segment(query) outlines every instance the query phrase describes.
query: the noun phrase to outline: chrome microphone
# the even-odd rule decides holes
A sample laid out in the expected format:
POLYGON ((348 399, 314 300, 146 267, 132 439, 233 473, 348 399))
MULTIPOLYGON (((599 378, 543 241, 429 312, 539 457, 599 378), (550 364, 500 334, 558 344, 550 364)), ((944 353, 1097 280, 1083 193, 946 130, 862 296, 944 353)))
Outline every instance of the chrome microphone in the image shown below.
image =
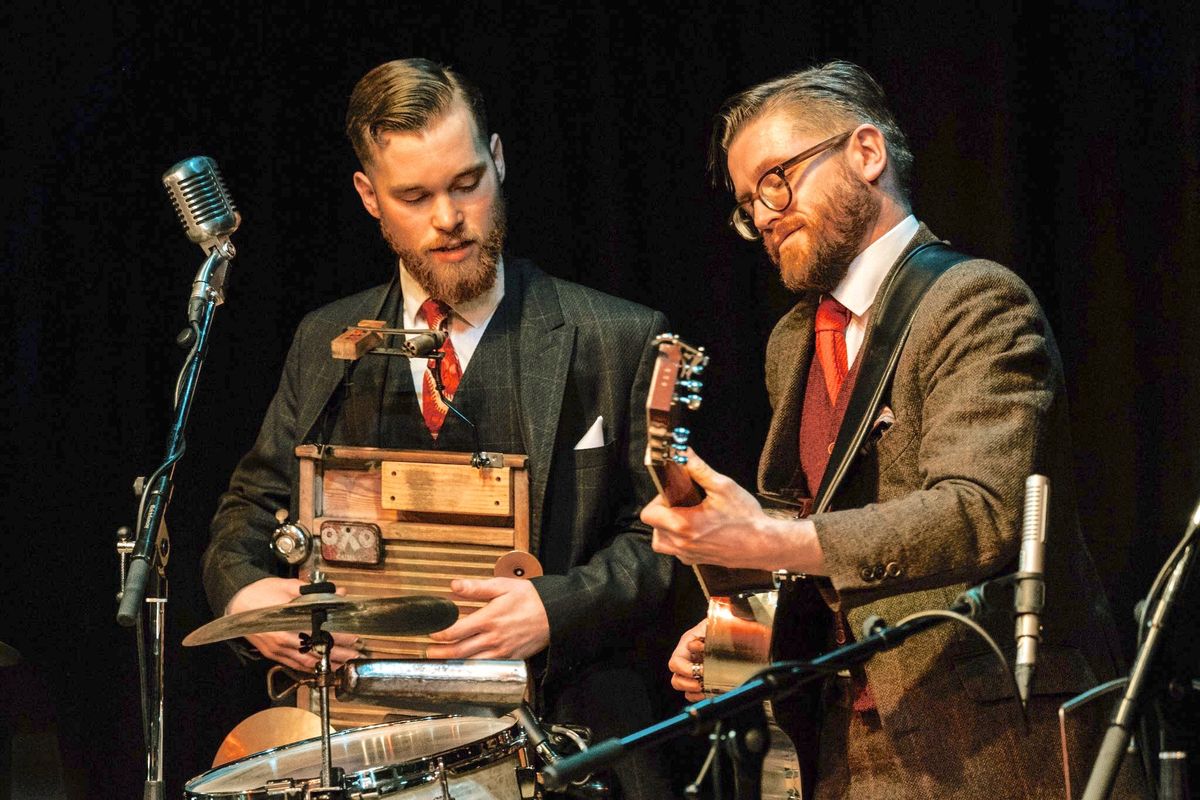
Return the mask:
POLYGON ((164 173, 162 179, 188 238, 202 247, 207 255, 219 244, 227 243, 229 235, 239 228, 241 217, 225 185, 215 161, 207 156, 197 156, 179 162, 164 173))
POLYGON ((1014 609, 1016 617, 1015 628, 1016 656, 1014 671, 1022 704, 1027 704, 1035 672, 1037 649, 1041 636, 1041 615, 1045 598, 1044 568, 1049 482, 1045 476, 1035 474, 1028 477, 1025 484, 1025 499, 1018 570, 1015 580, 1014 609))
POLYGON ((188 317, 193 329, 200 323, 206 304, 220 305, 224 300, 223 292, 227 268, 236 252, 228 237, 239 228, 241 219, 214 160, 202 155, 179 162, 163 174, 162 180, 171 198, 179 219, 189 239, 200 245, 208 257, 197 272, 188 305, 188 317))

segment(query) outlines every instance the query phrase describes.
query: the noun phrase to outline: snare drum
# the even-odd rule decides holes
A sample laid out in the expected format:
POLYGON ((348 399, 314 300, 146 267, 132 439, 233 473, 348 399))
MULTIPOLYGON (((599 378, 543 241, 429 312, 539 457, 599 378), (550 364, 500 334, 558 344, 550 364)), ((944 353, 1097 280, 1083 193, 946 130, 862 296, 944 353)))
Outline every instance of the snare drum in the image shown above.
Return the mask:
MULTIPOLYGON (((350 798, 399 798, 411 800, 519 800, 517 768, 523 765, 525 735, 511 717, 491 718, 461 717, 435 717, 374 725, 331 734, 332 765, 345 771, 343 785, 350 798)), ((321 739, 315 738, 258 753, 204 773, 185 784, 185 797, 197 800, 290 800, 302 798, 306 788, 319 786, 321 770, 321 739)))

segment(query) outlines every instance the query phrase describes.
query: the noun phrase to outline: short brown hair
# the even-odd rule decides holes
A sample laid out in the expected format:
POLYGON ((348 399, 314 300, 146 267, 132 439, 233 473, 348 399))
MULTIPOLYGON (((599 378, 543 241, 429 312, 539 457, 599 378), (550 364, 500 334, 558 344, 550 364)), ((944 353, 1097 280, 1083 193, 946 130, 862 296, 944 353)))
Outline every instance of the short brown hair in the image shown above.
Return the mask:
POLYGON ((488 133, 485 104, 480 90, 451 69, 422 58, 412 58, 386 62, 372 69, 358 81, 350 97, 346 118, 346 133, 361 163, 365 166, 372 162, 372 148, 381 144, 381 134, 388 132, 409 132, 422 130, 449 110, 456 101, 462 101, 471 113, 479 140, 486 148, 488 133))
POLYGON ((914 158, 905 137, 888 105, 882 88, 861 66, 845 61, 832 61, 825 64, 792 73, 752 87, 729 98, 717 114, 709 146, 709 168, 715 183, 732 188, 726 162, 729 145, 745 125, 764 114, 783 109, 795 112, 799 119, 834 134, 833 128, 850 122, 873 124, 884 134, 891 162, 895 167, 899 191, 907 199, 914 158))

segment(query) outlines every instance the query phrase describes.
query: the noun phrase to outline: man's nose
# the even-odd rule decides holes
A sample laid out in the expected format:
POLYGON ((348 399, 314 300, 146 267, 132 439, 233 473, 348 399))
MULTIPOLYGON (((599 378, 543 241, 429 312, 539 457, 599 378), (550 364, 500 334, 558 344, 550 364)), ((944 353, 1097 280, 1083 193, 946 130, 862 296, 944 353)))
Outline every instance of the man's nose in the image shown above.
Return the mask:
POLYGON ((761 233, 765 233, 767 229, 773 225, 782 215, 782 211, 777 211, 770 208, 760 199, 756 198, 752 204, 752 216, 753 222, 757 230, 761 233))
POLYGON ((452 232, 461 226, 463 219, 463 214, 449 193, 438 195, 435 201, 433 209, 432 224, 438 229, 445 232, 452 232))

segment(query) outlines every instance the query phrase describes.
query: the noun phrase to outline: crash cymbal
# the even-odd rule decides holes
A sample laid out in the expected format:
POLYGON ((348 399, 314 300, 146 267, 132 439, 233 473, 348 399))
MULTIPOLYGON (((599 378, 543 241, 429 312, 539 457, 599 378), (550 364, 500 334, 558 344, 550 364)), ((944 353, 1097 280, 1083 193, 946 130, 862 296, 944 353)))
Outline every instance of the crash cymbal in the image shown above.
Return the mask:
POLYGON ((0 667, 12 666, 21 662, 21 655, 16 649, 0 641, 0 667))
POLYGON ((321 736, 321 717, 309 711, 294 707, 281 706, 266 709, 250 716, 237 725, 225 738, 218 750, 212 764, 213 768, 260 752, 307 739, 321 736))
POLYGON ((377 597, 350 596, 319 593, 300 596, 286 604, 261 608, 221 617, 195 630, 182 641, 185 646, 203 645, 258 633, 311 630, 313 610, 325 610, 327 617, 322 629, 327 631, 376 636, 381 635, 421 635, 446 628, 458 618, 458 609, 450 600, 431 596, 377 597))

